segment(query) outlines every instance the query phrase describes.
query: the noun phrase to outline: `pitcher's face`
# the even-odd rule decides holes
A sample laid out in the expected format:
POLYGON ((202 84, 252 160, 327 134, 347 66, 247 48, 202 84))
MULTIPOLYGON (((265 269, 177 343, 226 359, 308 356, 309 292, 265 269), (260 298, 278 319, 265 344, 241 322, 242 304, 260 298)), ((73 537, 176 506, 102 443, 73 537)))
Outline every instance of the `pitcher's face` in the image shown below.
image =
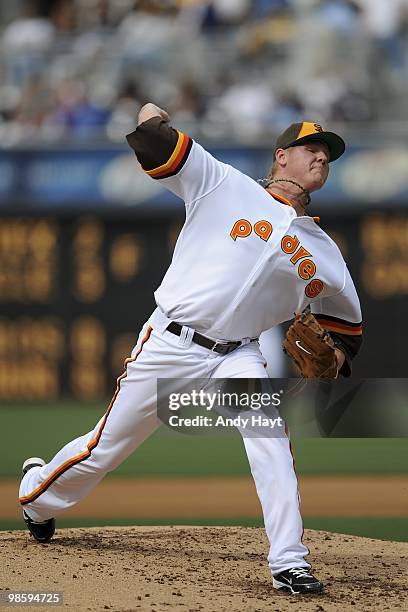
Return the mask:
POLYGON ((329 149, 325 143, 318 141, 311 141, 300 145, 278 150, 279 152, 283 151, 286 155, 281 157, 280 162, 284 164, 283 169, 284 175, 298 182, 305 189, 310 192, 316 191, 324 185, 328 177, 329 171, 329 149))

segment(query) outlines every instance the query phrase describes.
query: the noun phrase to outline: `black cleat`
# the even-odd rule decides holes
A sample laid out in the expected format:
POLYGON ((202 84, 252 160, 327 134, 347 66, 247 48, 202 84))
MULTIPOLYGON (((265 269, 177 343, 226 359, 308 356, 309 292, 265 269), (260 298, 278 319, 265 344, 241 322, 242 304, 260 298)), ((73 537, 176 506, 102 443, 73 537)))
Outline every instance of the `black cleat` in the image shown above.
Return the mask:
MULTIPOLYGON (((55 519, 53 518, 40 522, 35 522, 27 515, 23 508, 23 518, 31 534, 38 543, 46 543, 50 541, 54 534, 55 530, 55 519)), ((36 457, 28 458, 23 464, 22 469, 22 476, 24 476, 28 471, 34 467, 46 465, 43 459, 36 457)))
POLYGON ((310 573, 307 568, 303 567, 295 568, 291 568, 280 573, 273 577, 273 587, 276 589, 283 589, 293 594, 323 593, 323 583, 321 582, 310 573))

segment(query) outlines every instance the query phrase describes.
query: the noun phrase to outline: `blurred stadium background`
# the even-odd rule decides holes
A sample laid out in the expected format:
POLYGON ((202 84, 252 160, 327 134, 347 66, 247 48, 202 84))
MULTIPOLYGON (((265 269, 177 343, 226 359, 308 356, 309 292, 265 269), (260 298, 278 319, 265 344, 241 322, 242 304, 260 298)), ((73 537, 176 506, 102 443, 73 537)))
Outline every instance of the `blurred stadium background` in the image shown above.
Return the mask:
MULTIPOLYGON (((183 218, 183 204, 142 175, 123 137, 133 130, 139 107, 150 100, 169 110, 174 125, 197 139, 215 155, 256 179, 268 172, 275 136, 293 121, 315 120, 343 135, 349 148, 332 169, 328 185, 313 198, 312 214, 320 214, 323 228, 335 239, 344 254, 360 292, 365 322, 365 343, 354 370, 355 377, 406 377, 408 266, 408 0, 17 0, 0 3, 0 417, 2 438, 0 527, 20 527, 15 495, 21 460, 32 453, 50 457, 63 443, 91 427, 104 410, 123 362, 154 305, 153 294, 168 264, 183 218)), ((161 430, 109 478, 110 487, 124 485, 116 498, 133 501, 102 512, 99 497, 59 524, 96 524, 179 522, 261 524, 242 446, 238 438, 195 438, 161 430), (151 494, 150 507, 140 505, 151 494)), ((408 445, 404 439, 338 440, 302 439, 294 443, 307 526, 394 539, 406 539, 408 510, 406 473, 408 445)), ((290 367, 281 357, 278 332, 268 345, 272 374, 291 375, 290 367)))

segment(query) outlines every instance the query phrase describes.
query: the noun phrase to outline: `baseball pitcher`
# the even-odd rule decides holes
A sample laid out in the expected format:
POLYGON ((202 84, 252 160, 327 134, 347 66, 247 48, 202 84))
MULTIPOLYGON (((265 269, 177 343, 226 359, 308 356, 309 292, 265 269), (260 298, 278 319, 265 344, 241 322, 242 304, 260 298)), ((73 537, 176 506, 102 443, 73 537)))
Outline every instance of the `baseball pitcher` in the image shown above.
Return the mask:
MULTIPOLYGON (((315 123, 305 122, 291 125, 277 140, 272 169, 263 186, 232 167, 220 162, 185 134, 171 127, 167 112, 150 103, 141 108, 137 129, 126 137, 145 173, 185 201, 186 219, 175 248, 172 262, 155 294, 157 307, 144 325, 107 410, 93 430, 64 446, 49 463, 37 457, 25 460, 19 496, 25 522, 36 540, 47 543, 54 535, 55 517, 84 498, 102 478, 127 458, 159 425, 156 403, 156 378, 266 378, 265 362, 258 345, 259 334, 296 316, 284 344, 303 376, 334 378, 351 374, 351 364, 361 345, 362 328, 360 304, 350 274, 337 246, 307 212, 311 193, 323 187, 329 175, 329 164, 344 154, 344 140, 315 123)), ((270 547, 268 558, 275 588, 295 593, 321 593, 324 585, 312 575, 302 534, 297 481, 288 436, 278 437, 244 437, 244 444, 262 508, 270 547)))

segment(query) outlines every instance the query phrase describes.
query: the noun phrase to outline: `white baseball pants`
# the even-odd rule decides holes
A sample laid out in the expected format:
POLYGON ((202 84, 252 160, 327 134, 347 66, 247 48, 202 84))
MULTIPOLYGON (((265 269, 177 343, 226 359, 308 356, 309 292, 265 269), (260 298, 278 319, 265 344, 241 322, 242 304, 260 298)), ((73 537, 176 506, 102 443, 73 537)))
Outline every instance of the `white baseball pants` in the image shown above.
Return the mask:
MULTIPOLYGON (((131 356, 125 363, 125 372, 118 380, 118 386, 107 411, 92 431, 74 440, 63 447, 49 463, 42 467, 33 468, 23 477, 20 488, 20 501, 29 517, 36 522, 56 516, 85 497, 107 473, 113 470, 129 456, 160 424, 156 411, 157 378, 266 378, 264 361, 257 342, 251 342, 224 356, 218 354, 191 342, 191 333, 185 328, 186 333, 179 337, 165 330, 170 320, 157 308, 144 326, 131 356)), ((303 530, 299 506, 298 488, 288 437, 264 438, 244 437, 244 443, 263 512, 265 527, 270 544, 268 559, 272 573, 276 574, 291 567, 310 567, 305 558, 309 551, 301 542, 303 530)))

